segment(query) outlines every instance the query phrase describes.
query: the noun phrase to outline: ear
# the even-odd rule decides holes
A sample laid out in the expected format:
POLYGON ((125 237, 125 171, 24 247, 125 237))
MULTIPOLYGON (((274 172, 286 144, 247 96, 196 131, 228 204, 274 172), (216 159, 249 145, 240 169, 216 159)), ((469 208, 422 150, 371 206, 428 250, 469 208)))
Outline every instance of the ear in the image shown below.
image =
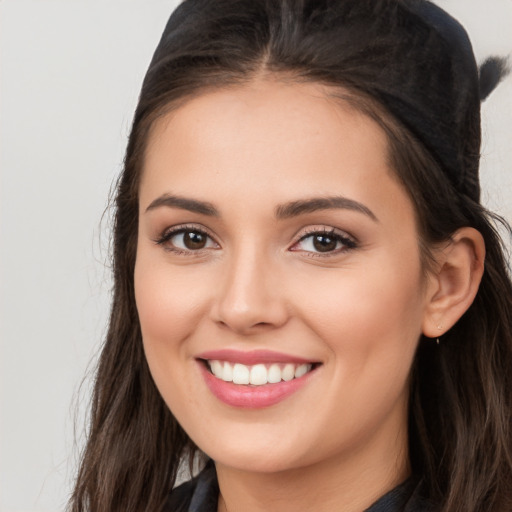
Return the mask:
POLYGON ((435 250, 434 254, 437 264, 436 270, 430 273, 427 289, 427 301, 422 328, 423 334, 428 337, 437 338, 449 330, 460 318, 466 311, 472 303, 478 290, 484 270, 485 250, 485 244, 482 236, 477 230, 468 227, 457 230, 447 244, 435 250))

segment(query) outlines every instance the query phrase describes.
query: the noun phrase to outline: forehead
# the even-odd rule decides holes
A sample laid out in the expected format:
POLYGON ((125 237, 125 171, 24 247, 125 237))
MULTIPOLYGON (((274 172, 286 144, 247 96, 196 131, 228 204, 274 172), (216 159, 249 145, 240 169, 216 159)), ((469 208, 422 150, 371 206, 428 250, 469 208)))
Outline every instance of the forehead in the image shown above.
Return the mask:
POLYGON ((386 183, 388 202, 394 202, 397 194, 404 194, 388 165, 388 149, 386 136, 377 123, 343 100, 335 99, 328 88, 316 84, 262 80, 243 86, 210 92, 197 96, 157 121, 153 127, 147 145, 140 192, 141 206, 163 193, 193 194, 199 199, 224 201, 242 195, 247 205, 252 200, 260 203, 293 200, 306 195, 332 195, 333 191, 357 200, 371 200, 371 195, 386 183))
MULTIPOLYGON (((170 150, 174 138, 179 137, 175 146, 184 142, 191 143, 195 149, 203 148, 211 155, 221 152, 230 146, 243 145, 244 151, 250 146, 255 150, 259 148, 267 153, 279 144, 282 149, 273 156, 286 155, 285 150, 295 145, 311 152, 318 140, 327 148, 330 142, 339 145, 341 132, 333 129, 334 125, 355 124, 369 128, 368 133, 381 148, 387 146, 384 135, 377 125, 371 127, 374 123, 352 106, 355 102, 349 103, 336 97, 336 92, 343 94, 342 90, 313 83, 270 80, 256 80, 244 86, 238 86, 209 91, 194 97, 155 121, 150 132, 146 155, 146 165, 153 154, 165 146, 170 150), (306 140, 309 144, 307 148, 302 145, 306 140)), ((349 137, 349 131, 342 138, 349 137)), ((196 152, 187 155, 195 156, 196 152)))

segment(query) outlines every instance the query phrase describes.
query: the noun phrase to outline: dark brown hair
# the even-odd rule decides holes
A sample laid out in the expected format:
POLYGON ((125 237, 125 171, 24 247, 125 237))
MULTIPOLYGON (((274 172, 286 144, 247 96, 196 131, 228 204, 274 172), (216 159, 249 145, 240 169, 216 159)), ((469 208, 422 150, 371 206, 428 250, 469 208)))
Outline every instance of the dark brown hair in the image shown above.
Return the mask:
MULTIPOLYGON (((425 494, 445 512, 498 512, 512 510, 512 287, 496 223, 499 219, 485 210, 476 199, 460 191, 446 173, 440 160, 373 95, 370 80, 380 60, 354 50, 358 31, 335 31, 335 27, 350 18, 349 2, 312 0, 185 0, 173 14, 145 77, 126 152, 124 169, 117 183, 113 232, 113 259, 114 289, 109 328, 98 365, 88 437, 70 506, 70 512, 154 512, 161 509, 174 483, 181 460, 197 451, 161 398, 153 382, 143 352, 141 333, 134 297, 133 275, 136 256, 138 213, 138 188, 148 136, 155 120, 206 89, 241 85, 265 73, 295 80, 321 83, 336 89, 364 113, 373 117, 387 133, 391 165, 415 204, 420 242, 426 266, 431 245, 448 240, 459 227, 472 226, 484 236, 487 254, 484 275, 476 299, 464 316, 443 338, 440 345, 421 339, 412 370, 409 431, 412 471, 424 479, 425 494)), ((372 6, 374 18, 379 18, 379 9, 394 9, 402 0, 358 1, 372 6)), ((478 128, 471 151, 478 156, 480 135, 478 128)))

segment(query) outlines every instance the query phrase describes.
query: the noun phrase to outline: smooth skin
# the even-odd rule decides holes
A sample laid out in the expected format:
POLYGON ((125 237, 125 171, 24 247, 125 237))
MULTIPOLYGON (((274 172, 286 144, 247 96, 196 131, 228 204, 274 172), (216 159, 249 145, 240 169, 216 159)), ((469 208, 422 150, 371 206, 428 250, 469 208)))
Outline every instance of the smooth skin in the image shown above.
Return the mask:
POLYGON ((215 460, 220 488, 219 511, 241 512, 305 510, 359 512, 408 477, 407 418, 409 372, 421 333, 435 338, 450 328, 473 301, 482 274, 484 254, 483 240, 477 231, 465 227, 454 235, 453 241, 435 249, 438 267, 426 277, 421 265, 414 209, 409 197, 389 167, 386 136, 376 123, 316 84, 297 84, 264 76, 247 85, 200 94, 156 122, 149 137, 140 189, 140 217, 135 279, 136 299, 146 355, 155 383, 171 411, 197 446, 215 460), (232 407, 218 400, 206 386, 196 357, 201 352, 220 349, 272 350, 322 363, 300 390, 274 406, 251 410, 232 407), (293 212, 290 203, 331 197, 331 207, 312 207, 293 212))

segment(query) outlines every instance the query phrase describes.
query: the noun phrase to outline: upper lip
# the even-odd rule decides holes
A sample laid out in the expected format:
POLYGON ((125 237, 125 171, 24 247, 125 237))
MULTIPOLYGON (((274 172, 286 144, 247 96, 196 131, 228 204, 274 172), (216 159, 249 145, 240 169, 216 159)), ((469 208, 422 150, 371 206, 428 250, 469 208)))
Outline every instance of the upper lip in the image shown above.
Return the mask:
POLYGON ((241 351, 232 349, 221 349, 202 352, 196 356, 197 359, 208 360, 216 360, 225 361, 233 363, 240 363, 248 366, 263 363, 291 363, 300 364, 315 363, 317 361, 279 352, 264 350, 241 351))

